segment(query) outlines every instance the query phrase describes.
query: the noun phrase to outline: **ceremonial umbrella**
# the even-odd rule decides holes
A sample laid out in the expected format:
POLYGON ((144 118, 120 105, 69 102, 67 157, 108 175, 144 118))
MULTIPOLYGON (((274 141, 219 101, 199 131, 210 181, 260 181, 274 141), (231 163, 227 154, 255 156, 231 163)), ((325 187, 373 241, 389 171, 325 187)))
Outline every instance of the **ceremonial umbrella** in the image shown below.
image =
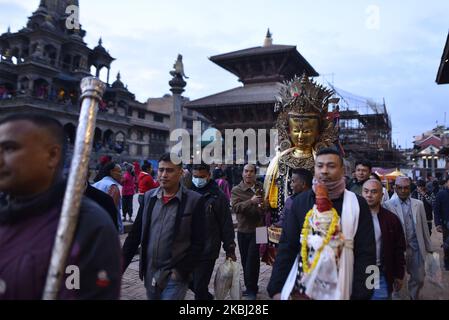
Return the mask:
POLYGON ((395 179, 399 176, 404 176, 404 175, 400 170, 396 169, 396 170, 390 173, 385 175, 386 178, 390 180, 394 180, 395 179))

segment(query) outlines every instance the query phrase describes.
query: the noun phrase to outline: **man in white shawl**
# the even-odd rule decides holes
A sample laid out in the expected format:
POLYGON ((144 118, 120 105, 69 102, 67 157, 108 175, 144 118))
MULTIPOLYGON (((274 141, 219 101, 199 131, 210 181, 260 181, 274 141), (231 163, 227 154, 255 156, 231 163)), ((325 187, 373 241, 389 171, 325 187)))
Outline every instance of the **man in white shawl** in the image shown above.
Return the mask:
MULTIPOLYGON (((329 198, 339 217, 339 229, 342 234, 342 245, 341 252, 336 256, 330 254, 330 246, 325 246, 313 254, 313 250, 308 250, 305 257, 301 254, 302 244, 300 239, 307 213, 315 206, 316 195, 314 190, 306 191, 295 198, 290 215, 285 222, 271 278, 267 290, 270 296, 275 299, 333 299, 337 300, 360 299, 370 299, 373 291, 373 285, 370 280, 373 276, 370 266, 376 266, 376 248, 373 224, 370 211, 365 199, 345 189, 343 158, 335 149, 323 149, 317 152, 315 163, 315 177, 314 186, 318 183, 325 185, 328 191, 329 198), (336 259, 333 263, 329 262, 332 258, 336 259), (304 268, 303 263, 308 263, 304 268)), ((309 247, 314 246, 319 249, 320 244, 308 243, 309 247)))

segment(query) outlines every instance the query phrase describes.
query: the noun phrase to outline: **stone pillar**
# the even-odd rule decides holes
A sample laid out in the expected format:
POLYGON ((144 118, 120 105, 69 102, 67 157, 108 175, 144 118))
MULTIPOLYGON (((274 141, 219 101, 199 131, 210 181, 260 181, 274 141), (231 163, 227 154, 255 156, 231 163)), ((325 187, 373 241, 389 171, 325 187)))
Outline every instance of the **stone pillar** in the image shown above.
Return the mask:
MULTIPOLYGON (((170 116, 170 134, 174 130, 179 128, 183 128, 183 124, 182 101, 182 94, 186 85, 186 83, 183 79, 182 75, 178 74, 175 74, 169 84, 171 88, 170 90, 173 94, 173 108, 172 112, 170 116)), ((169 148, 177 144, 177 142, 169 141, 169 148)))

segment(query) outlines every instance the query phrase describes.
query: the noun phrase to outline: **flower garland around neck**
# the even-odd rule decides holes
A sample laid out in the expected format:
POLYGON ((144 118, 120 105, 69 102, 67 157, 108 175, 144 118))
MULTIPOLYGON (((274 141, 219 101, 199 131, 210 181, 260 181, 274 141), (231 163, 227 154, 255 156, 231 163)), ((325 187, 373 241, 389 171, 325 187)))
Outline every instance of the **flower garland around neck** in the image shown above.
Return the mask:
POLYGON ((325 238, 322 244, 315 254, 311 265, 309 265, 308 258, 308 236, 311 228, 310 225, 310 219, 314 212, 313 208, 306 214, 304 225, 301 234, 301 249, 302 267, 303 271, 307 274, 311 272, 316 266, 320 257, 320 255, 325 246, 328 245, 331 239, 335 232, 339 221, 339 217, 337 211, 333 208, 331 209, 333 214, 331 223, 329 227, 325 238))

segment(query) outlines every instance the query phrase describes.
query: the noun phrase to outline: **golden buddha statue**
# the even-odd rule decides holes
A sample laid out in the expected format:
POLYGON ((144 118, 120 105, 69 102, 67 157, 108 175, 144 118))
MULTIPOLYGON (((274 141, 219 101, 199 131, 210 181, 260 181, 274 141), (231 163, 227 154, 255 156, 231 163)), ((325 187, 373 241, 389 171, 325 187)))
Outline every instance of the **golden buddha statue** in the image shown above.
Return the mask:
MULTIPOLYGON (((278 113, 276 125, 279 134, 278 153, 271 161, 266 174, 264 186, 266 203, 271 210, 271 222, 276 223, 283 208, 285 200, 293 194, 290 186, 292 169, 303 168, 313 172, 314 164, 314 156, 319 149, 332 146, 338 137, 332 121, 328 117, 329 105, 339 100, 332 97, 334 92, 314 82, 305 75, 300 78, 296 77, 285 83, 277 98, 278 102, 275 107, 275 112, 278 113)), ((281 231, 279 227, 270 227, 269 232, 270 241, 277 243, 281 231)))

